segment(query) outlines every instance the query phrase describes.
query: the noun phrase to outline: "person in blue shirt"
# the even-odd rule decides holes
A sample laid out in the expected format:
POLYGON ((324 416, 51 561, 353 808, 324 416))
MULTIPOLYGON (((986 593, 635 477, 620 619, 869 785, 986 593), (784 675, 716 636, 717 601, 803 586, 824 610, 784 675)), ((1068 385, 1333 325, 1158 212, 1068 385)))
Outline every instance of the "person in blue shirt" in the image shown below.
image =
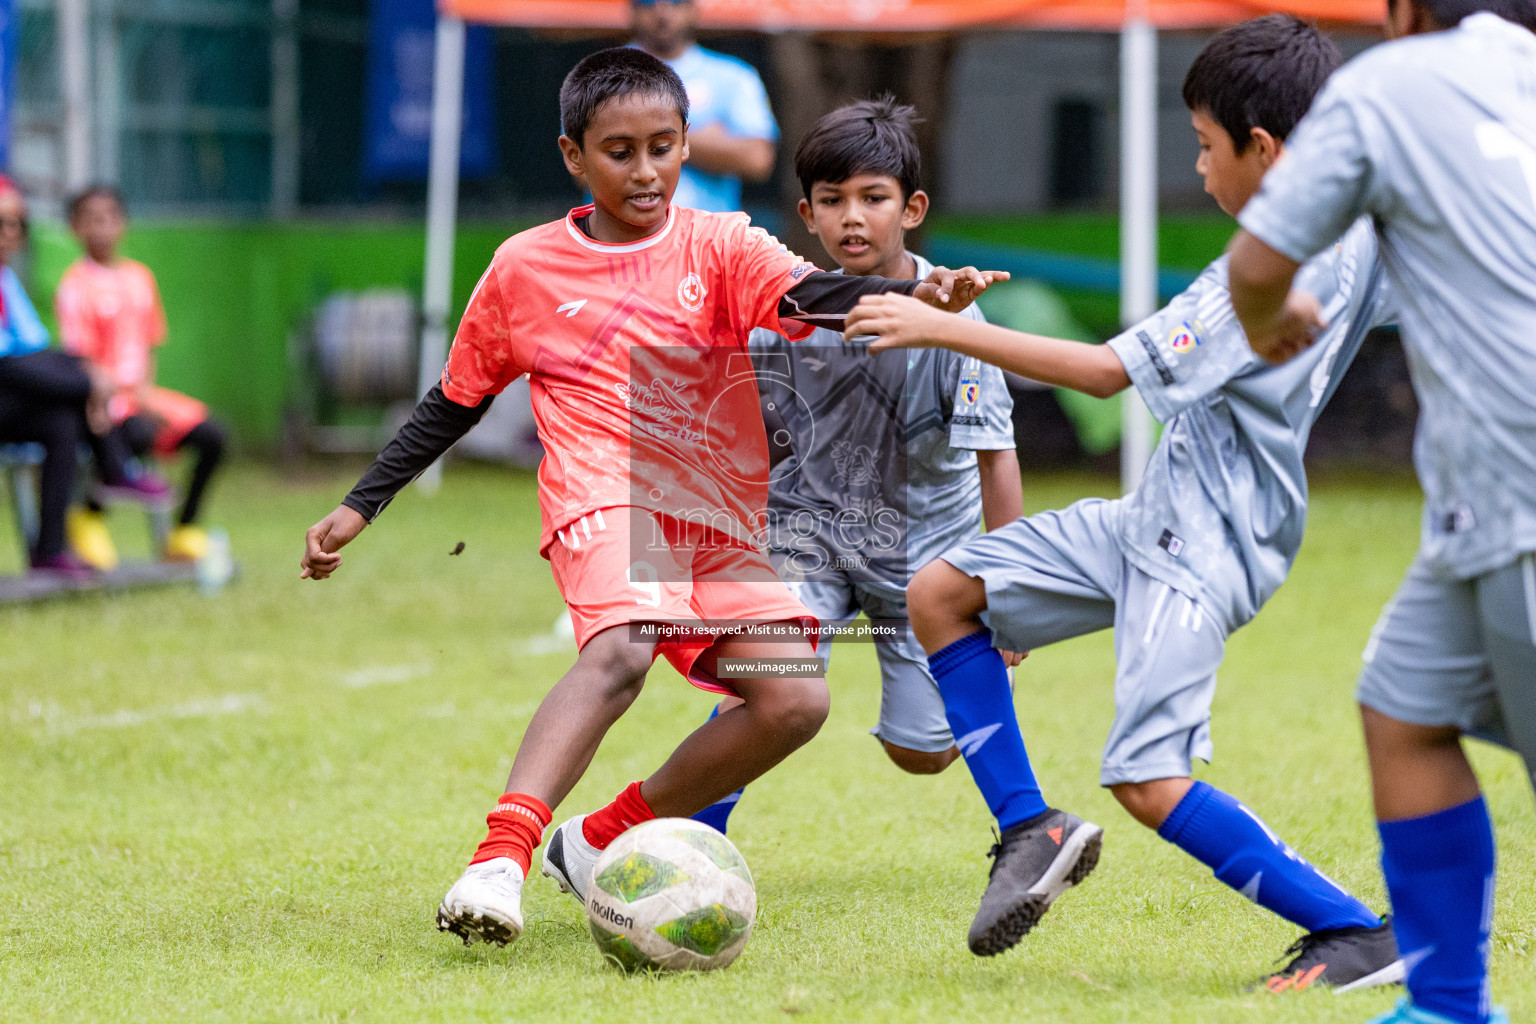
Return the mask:
POLYGON ((761 77, 747 62, 703 48, 694 41, 699 13, 693 0, 631 0, 633 44, 667 63, 683 81, 690 100, 689 155, 673 201, 675 205, 715 212, 735 212, 741 208, 742 181, 765 182, 773 172, 779 133, 761 77))
POLYGON ((104 436, 111 427, 105 404, 112 390, 109 380, 95 380, 79 359, 49 348, 50 336, 10 264, 27 240, 27 209, 24 195, 10 179, 0 175, 0 444, 23 442, 42 445, 45 455, 39 478, 39 528, 29 556, 32 573, 85 583, 95 571, 66 549, 65 521, 74 482, 79 444, 91 444, 105 496, 153 502, 165 500, 170 494, 164 483, 151 475, 133 476, 126 454, 104 436))

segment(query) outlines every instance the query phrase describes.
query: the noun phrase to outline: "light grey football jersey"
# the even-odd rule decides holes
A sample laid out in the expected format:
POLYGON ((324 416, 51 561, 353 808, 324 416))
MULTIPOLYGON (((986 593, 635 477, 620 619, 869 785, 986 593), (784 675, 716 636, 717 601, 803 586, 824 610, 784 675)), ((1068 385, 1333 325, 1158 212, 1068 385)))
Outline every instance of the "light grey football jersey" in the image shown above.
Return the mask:
POLYGON ((1145 573, 1194 598, 1232 630, 1247 622, 1285 580, 1303 538, 1308 492, 1303 458, 1310 430, 1371 328, 1387 319, 1385 289, 1371 224, 1362 219, 1334 246, 1304 266, 1297 281, 1321 300, 1331 327, 1302 355, 1278 367, 1255 356, 1231 306, 1225 255, 1166 307, 1109 342, 1149 407, 1166 426, 1139 488, 1120 502, 1125 557, 1145 573))
POLYGON ((1421 407, 1414 459, 1426 497, 1422 555, 1435 570, 1465 579, 1499 567, 1536 548, 1536 35, 1490 14, 1477 14, 1455 29, 1407 38, 1373 48, 1335 74, 1289 142, 1287 154, 1239 218, 1244 228, 1276 250, 1300 261, 1321 250, 1362 214, 1374 218, 1386 273, 1399 303, 1410 366, 1421 407))
MULTIPOLYGON (((768 547, 795 556, 790 571, 811 578, 840 578, 904 588, 915 569, 979 532, 982 522, 981 488, 975 451, 1013 449, 1012 402, 1001 370, 943 349, 911 349, 870 355, 864 344, 847 344, 840 333, 820 328, 807 339, 794 343, 761 328, 752 334, 750 344, 764 404, 784 422, 792 454, 774 468, 770 480, 768 547)), ((914 254, 920 278, 931 272, 931 264, 914 254)), ((963 315, 983 319, 974 304, 963 315)))

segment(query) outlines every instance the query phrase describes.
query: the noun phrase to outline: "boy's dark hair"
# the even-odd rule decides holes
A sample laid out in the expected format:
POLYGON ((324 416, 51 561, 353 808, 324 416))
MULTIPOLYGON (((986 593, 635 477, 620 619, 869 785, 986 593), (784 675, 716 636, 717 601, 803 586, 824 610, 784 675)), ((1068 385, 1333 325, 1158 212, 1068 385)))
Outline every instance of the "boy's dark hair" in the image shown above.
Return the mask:
MULTIPOLYGON (((1536 0, 1411 0, 1425 10, 1439 27, 1446 29, 1454 28, 1465 18, 1475 13, 1488 12, 1536 32, 1536 0)), ((1388 0, 1393 5, 1404 0, 1388 0)))
POLYGON ((598 51, 581 60, 564 79, 559 96, 562 132, 579 146, 584 146, 584 136, 597 110, 606 102, 638 93, 663 99, 674 104, 685 127, 688 123, 689 107, 687 92, 679 76, 663 62, 638 48, 616 47, 598 51))
POLYGON ((117 187, 104 183, 98 183, 86 187, 69 199, 67 206, 68 221, 72 222, 76 220, 87 202, 93 199, 102 198, 111 200, 126 217, 127 207, 121 192, 117 187))
POLYGON ((919 189, 920 153, 913 125, 918 121, 914 107, 898 104, 894 97, 888 95, 875 100, 860 101, 837 109, 819 119, 796 149, 795 169, 807 201, 816 182, 839 184, 859 174, 887 175, 898 180, 904 201, 919 189))
POLYGON ((1251 139, 1251 128, 1260 127, 1282 142, 1304 116, 1327 79, 1343 62, 1343 55, 1335 43, 1316 28, 1290 15, 1274 14, 1243 22, 1220 33, 1205 46, 1190 67, 1183 84, 1183 101, 1192 112, 1205 111, 1229 133, 1235 152, 1242 155, 1251 139))

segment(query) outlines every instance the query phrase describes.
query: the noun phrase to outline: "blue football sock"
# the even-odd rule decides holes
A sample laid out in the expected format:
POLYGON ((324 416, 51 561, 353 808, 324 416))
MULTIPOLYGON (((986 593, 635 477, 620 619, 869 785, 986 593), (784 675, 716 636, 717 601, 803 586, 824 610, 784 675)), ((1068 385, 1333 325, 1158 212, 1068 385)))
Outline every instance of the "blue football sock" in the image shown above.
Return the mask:
POLYGON ((1490 1012, 1487 961, 1495 878, 1494 829, 1481 796, 1464 804, 1423 817, 1378 823, 1383 848, 1382 867, 1392 905, 1394 930, 1408 970, 1406 985, 1415 1006, 1467 1024, 1483 1024, 1490 1012))
MULTIPOLYGON (((692 820, 707 824, 723 834, 726 833, 729 816, 744 793, 744 786, 692 816, 692 820)), ((718 703, 711 711, 706 721, 713 720, 719 713, 718 703)))
POLYGON ((1254 813, 1237 800, 1201 781, 1193 786, 1158 829, 1159 836, 1176 845, 1213 869, 1216 878, 1256 903, 1311 932, 1348 927, 1377 927, 1381 918, 1281 842, 1254 813))
POLYGON ((990 632, 978 632, 955 642, 929 657, 928 662, 943 698, 947 720, 966 763, 1002 831, 1049 811, 1034 775, 1018 724, 1006 665, 998 651, 992 648, 990 632))
POLYGON ((726 834, 729 816, 744 793, 744 789, 739 789, 692 816, 692 820, 698 821, 714 828, 722 834, 726 834))

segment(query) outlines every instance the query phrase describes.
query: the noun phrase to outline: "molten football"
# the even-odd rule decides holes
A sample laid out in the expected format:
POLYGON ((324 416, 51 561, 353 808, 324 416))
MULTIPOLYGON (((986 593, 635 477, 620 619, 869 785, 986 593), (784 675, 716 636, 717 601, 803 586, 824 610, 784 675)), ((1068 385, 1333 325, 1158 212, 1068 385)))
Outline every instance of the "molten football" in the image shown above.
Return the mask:
POLYGON ((691 819, 667 818, 646 822, 623 834, 609 846, 595 865, 587 896, 587 910, 592 934, 603 957, 624 970, 714 970, 731 964, 745 947, 755 919, 756 889, 744 859, 724 834, 691 819))

